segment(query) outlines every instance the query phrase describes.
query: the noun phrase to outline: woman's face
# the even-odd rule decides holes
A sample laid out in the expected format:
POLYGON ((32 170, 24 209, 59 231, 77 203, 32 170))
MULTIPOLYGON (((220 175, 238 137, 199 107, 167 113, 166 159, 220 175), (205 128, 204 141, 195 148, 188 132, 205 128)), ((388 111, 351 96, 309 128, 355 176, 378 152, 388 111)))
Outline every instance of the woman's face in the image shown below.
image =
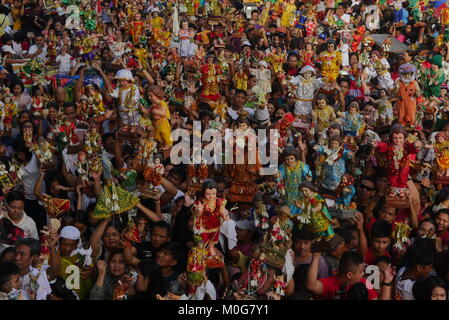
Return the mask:
MULTIPOLYGON (((30 115, 26 112, 24 113, 22 113, 18 120, 19 124, 23 124, 25 121, 29 121, 30 119, 30 115)), ((30 125, 32 129, 32 126, 30 122, 29 127, 30 125)))
POLYGON ((340 143, 339 142, 335 140, 331 140, 329 144, 329 147, 332 149, 330 150, 334 150, 337 149, 340 145, 340 143))
POLYGON ((432 291, 431 296, 431 300, 447 300, 447 294, 445 289, 441 287, 435 287, 432 291))
POLYGON ((110 273, 114 276, 119 277, 123 275, 125 273, 126 269, 126 263, 125 258, 123 254, 115 254, 111 259, 108 266, 109 268, 110 273))
POLYGON ((273 115, 273 114, 275 110, 275 106, 272 104, 268 104, 268 109, 270 116, 273 115))
POLYGON ((294 155, 290 155, 285 158, 285 162, 288 167, 293 167, 296 163, 296 157, 294 155))
POLYGON ((353 65, 357 65, 358 63, 358 57, 354 55, 353 54, 350 58, 350 64, 353 65))
POLYGON ((14 85, 13 93, 14 91, 14 95, 20 95, 22 93, 22 89, 20 85, 16 85, 15 87, 14 85))
POLYGON ((57 110, 55 108, 51 107, 49 108, 49 112, 48 116, 50 120, 55 120, 57 117, 57 110))
POLYGON ((104 244, 107 249, 111 249, 116 248, 119 246, 120 242, 120 234, 118 230, 111 226, 105 230, 105 231, 102 238, 104 244))

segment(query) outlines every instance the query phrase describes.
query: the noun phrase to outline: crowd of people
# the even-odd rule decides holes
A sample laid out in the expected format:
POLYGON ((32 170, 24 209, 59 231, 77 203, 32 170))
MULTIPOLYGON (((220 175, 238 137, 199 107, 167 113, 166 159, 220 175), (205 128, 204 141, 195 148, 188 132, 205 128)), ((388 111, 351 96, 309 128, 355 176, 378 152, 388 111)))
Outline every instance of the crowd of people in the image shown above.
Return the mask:
POLYGON ((449 269, 449 10, 444 1, 390 0, 278 0, 166 0, 3 0, 0 7, 0 184, 2 198, 0 216, 0 300, 334 300, 447 300, 449 269), (214 154, 214 159, 243 156, 244 163, 193 161, 194 155, 177 153, 177 144, 192 146, 193 137, 201 136, 212 129, 212 146, 231 144, 236 150, 214 154), (252 162, 250 142, 260 131, 276 129, 277 135, 257 140, 257 150, 269 149, 269 157, 280 162, 273 169, 258 152, 252 162), (173 162, 174 155, 185 160, 180 164, 173 162), (239 134, 228 138, 227 128, 239 134))

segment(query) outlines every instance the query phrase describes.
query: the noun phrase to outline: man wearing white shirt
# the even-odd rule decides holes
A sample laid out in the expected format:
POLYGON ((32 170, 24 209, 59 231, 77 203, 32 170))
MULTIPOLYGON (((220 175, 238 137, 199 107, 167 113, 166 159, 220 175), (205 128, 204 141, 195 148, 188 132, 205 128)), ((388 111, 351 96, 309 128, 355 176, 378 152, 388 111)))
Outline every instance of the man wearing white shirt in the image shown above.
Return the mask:
POLYGON ((36 224, 24 211, 25 201, 25 197, 21 192, 17 191, 13 191, 8 194, 6 199, 7 205, 7 218, 12 222, 14 226, 18 227, 24 231, 24 237, 39 240, 36 224))
POLYGON ((45 42, 45 38, 41 35, 37 35, 35 39, 36 43, 36 44, 31 46, 28 52, 27 58, 34 58, 36 57, 43 62, 47 61, 48 57, 47 46, 45 42))
POLYGON ((237 120, 239 116, 238 112, 243 109, 244 110, 248 112, 248 117, 250 120, 252 119, 254 114, 254 110, 250 108, 244 107, 243 107, 247 100, 247 95, 246 91, 237 89, 234 95, 232 102, 232 107, 228 107, 227 110, 228 115, 234 120, 237 120))

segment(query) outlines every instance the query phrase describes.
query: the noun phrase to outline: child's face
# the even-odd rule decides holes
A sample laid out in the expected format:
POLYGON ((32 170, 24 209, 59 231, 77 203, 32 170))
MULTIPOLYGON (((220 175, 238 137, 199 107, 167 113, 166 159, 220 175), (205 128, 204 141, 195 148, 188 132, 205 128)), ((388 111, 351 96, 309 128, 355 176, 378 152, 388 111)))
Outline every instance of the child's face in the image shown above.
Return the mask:
POLYGON ((322 99, 317 101, 317 105, 319 109, 324 109, 326 106, 326 100, 322 99))
POLYGON ((444 138, 442 136, 438 136, 437 138, 437 142, 439 143, 443 143, 444 142, 444 138))
POLYGON ((335 140, 331 140, 329 144, 329 147, 333 150, 337 149, 340 145, 340 143, 339 142, 335 140))
POLYGON ((357 108, 355 107, 350 107, 349 110, 350 113, 353 114, 357 113, 357 108))
POLYGON ((380 220, 384 220, 390 223, 393 223, 395 218, 396 218, 396 209, 391 207, 385 207, 387 208, 383 208, 383 209, 379 215, 380 220))
POLYGON ((391 241, 389 237, 385 237, 381 238, 373 238, 372 243, 372 247, 374 252, 378 255, 382 255, 386 252, 391 241))
POLYGON ((306 79, 310 79, 312 76, 312 72, 310 71, 308 71, 304 73, 304 78, 306 79))
POLYGON ((238 128, 239 129, 243 131, 247 130, 248 128, 248 124, 246 123, 239 123, 238 128))

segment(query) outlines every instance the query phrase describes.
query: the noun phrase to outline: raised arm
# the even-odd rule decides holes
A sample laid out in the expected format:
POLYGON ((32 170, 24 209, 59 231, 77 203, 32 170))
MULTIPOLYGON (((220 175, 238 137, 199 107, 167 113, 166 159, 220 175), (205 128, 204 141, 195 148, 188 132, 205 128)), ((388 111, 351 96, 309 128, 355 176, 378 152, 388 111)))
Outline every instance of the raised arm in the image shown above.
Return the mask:
POLYGON ((311 263, 309 266, 307 274, 306 283, 306 288, 314 294, 317 295, 321 295, 323 291, 323 286, 322 282, 318 280, 318 277, 319 261, 322 253, 316 252, 314 253, 313 254, 311 263))

